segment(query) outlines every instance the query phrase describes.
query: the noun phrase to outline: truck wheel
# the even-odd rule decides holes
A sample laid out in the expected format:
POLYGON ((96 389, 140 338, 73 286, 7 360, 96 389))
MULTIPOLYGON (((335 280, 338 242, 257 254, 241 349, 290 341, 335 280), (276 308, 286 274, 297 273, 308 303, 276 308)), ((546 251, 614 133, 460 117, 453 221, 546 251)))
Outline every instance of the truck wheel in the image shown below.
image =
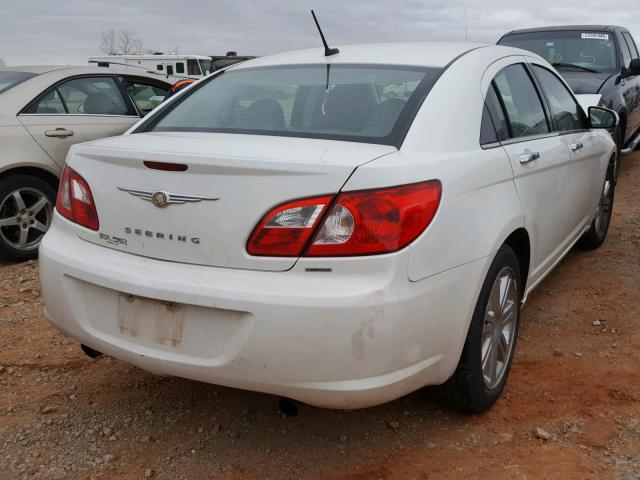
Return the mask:
POLYGON ((436 398, 441 404, 458 410, 475 413, 486 411, 496 402, 502 392, 509 374, 516 347, 520 318, 520 302, 522 289, 518 257, 508 245, 503 245, 492 262, 484 282, 473 316, 459 363, 453 376, 444 384, 435 388, 436 398))

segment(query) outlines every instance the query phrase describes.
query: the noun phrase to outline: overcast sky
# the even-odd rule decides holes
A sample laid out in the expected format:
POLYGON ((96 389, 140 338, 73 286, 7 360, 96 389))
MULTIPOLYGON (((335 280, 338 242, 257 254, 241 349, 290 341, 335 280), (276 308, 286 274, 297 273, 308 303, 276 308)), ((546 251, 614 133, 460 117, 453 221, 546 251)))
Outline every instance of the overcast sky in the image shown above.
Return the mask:
POLYGON ((308 9, 315 8, 330 43, 336 44, 387 41, 465 41, 464 8, 467 7, 468 39, 472 42, 494 43, 502 33, 515 28, 560 24, 619 24, 628 27, 640 43, 640 1, 618 0, 496 0, 492 1, 370 0, 341 1, 337 0, 239 0, 226 2, 218 0, 66 0, 59 2, 48 0, 7 0, 0 2, 0 56, 10 65, 31 64, 86 63, 88 56, 99 53, 97 48, 102 32, 111 28, 135 31, 145 44, 166 52, 179 48, 180 53, 207 54, 222 54, 231 49, 243 54, 263 55, 276 52, 319 45, 319 40, 308 9))

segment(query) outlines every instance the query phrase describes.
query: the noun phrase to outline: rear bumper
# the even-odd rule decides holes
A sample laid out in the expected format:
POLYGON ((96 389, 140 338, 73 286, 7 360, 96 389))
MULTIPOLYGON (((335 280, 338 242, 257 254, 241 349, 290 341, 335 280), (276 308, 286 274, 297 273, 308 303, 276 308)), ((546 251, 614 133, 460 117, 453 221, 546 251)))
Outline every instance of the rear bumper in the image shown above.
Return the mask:
POLYGON ((293 398, 312 405, 336 408, 358 408, 384 403, 426 385, 444 383, 457 364, 487 260, 479 260, 414 283, 407 279, 408 250, 393 255, 355 259, 304 259, 288 272, 262 272, 208 267, 160 261, 115 251, 80 240, 69 222, 57 216, 40 247, 40 268, 46 315, 60 331, 86 345, 154 373, 177 376, 226 386, 270 393, 293 398), (180 311, 180 329, 157 316, 172 301, 180 311), (332 272, 317 273, 304 270, 311 267, 332 268, 332 272))

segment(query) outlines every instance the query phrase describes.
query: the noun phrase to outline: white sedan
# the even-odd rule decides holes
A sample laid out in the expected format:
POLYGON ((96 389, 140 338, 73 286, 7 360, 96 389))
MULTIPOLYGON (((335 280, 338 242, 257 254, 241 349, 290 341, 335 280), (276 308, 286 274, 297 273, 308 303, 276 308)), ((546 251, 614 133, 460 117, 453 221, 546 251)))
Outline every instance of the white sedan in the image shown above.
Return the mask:
POLYGON ((611 177, 616 148, 607 131, 618 121, 614 112, 594 107, 585 115, 571 91, 548 63, 531 53, 507 47, 460 44, 389 44, 340 47, 340 53, 327 57, 320 48, 255 59, 208 78, 148 116, 125 135, 72 147, 60 185, 54 223, 42 242, 40 270, 47 315, 58 330, 79 341, 91 356, 103 352, 153 372, 280 395, 323 407, 358 408, 384 403, 427 385, 439 385, 440 397, 451 407, 475 412, 488 409, 501 395, 514 356, 522 301, 576 243, 592 249, 604 242, 611 214, 614 188, 611 177))
POLYGON ((98 67, 46 66, 0 68, 0 258, 17 261, 35 257, 41 239, 51 222, 57 186, 67 153, 71 145, 123 133, 161 102, 171 86, 163 79, 140 72, 120 72, 98 67))

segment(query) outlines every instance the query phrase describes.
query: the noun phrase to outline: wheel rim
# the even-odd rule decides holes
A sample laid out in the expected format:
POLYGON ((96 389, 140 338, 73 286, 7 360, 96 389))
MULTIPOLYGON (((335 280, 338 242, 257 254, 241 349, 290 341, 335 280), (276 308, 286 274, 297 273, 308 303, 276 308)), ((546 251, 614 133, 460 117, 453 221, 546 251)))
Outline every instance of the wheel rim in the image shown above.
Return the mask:
POLYGON ((49 227, 52 219, 53 205, 51 201, 42 191, 29 187, 23 187, 12 192, 0 201, 0 237, 8 245, 18 250, 26 251, 36 249, 39 245, 42 237, 49 227))
POLYGON ((491 290, 485 313, 482 337, 482 366, 484 383, 489 390, 498 386, 504 377, 512 355, 518 318, 518 298, 515 275, 512 269, 505 267, 497 275, 491 290))
POLYGON ((594 227, 598 236, 601 237, 605 234, 610 220, 612 211, 613 196, 612 179, 606 178, 604 183, 603 190, 599 206, 598 207, 594 221, 594 227))

